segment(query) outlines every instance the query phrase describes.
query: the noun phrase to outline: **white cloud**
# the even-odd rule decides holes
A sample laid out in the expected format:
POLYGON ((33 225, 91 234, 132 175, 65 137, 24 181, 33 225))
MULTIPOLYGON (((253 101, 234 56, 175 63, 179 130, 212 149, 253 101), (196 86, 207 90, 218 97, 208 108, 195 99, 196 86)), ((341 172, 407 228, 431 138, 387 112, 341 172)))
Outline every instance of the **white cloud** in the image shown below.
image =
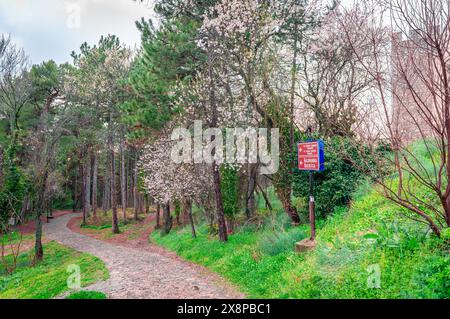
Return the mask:
POLYGON ((39 63, 45 60, 53 59, 60 63, 71 60, 70 55, 71 51, 78 49, 82 42, 96 43, 101 35, 114 34, 118 36, 120 40, 130 46, 135 46, 140 42, 139 33, 135 26, 135 21, 142 17, 149 18, 153 16, 153 11, 144 5, 135 2, 131 0, 16 0, 0 0, 0 32, 11 34, 13 39, 26 50, 34 63, 39 63), (78 5, 80 9, 79 28, 74 27, 73 21, 78 21, 69 15, 75 11, 68 11, 68 6, 74 6, 78 5))

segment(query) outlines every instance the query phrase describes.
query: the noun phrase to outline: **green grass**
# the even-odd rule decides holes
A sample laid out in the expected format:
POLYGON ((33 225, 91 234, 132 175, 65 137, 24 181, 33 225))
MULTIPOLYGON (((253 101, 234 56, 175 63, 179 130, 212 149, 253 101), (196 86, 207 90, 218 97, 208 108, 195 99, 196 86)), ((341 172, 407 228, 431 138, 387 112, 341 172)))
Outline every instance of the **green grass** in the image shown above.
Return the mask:
MULTIPOLYGON (((112 238, 118 234, 114 234, 110 231, 112 227, 112 211, 110 210, 106 212, 100 211, 97 214, 97 218, 90 216, 87 221, 87 225, 79 225, 83 229, 97 231, 103 234, 103 239, 108 239, 112 238)), ((138 229, 136 228, 140 228, 139 223, 147 217, 147 215, 143 213, 138 214, 139 221, 134 220, 134 213, 133 209, 127 208, 127 221, 125 224, 123 221, 122 209, 118 213, 118 224, 120 233, 131 231, 139 238, 138 229)), ((133 235, 131 235, 129 239, 133 239, 133 235)))
POLYGON ((7 234, 0 234, 0 243, 2 242, 6 244, 14 244, 20 242, 18 241, 23 241, 30 240, 34 239, 34 235, 24 235, 19 232, 15 231, 12 232, 7 234))
POLYGON ((107 279, 110 276, 103 262, 99 259, 90 255, 78 252, 74 250, 58 244, 54 241, 44 245, 44 260, 33 267, 31 264, 31 252, 23 254, 19 256, 17 269, 11 274, 7 274, 4 268, 0 264, 0 299, 9 299, 13 298, 30 299, 45 299, 55 297, 69 290, 67 283, 67 279, 72 274, 68 270, 68 265, 79 265, 81 273, 81 286, 85 287, 98 281, 107 279))
POLYGON ((107 297, 104 293, 95 291, 79 291, 77 292, 71 293, 70 295, 65 298, 67 299, 107 299, 107 297))
POLYGON ((228 243, 222 243, 208 234, 206 226, 199 227, 198 238, 193 239, 188 228, 177 230, 166 236, 161 236, 159 232, 154 232, 151 236, 151 240, 174 251, 185 259, 201 264, 218 273, 235 284, 250 298, 450 298, 450 260, 448 248, 444 242, 435 238, 426 228, 403 217, 398 213, 400 209, 379 195, 366 183, 356 192, 351 208, 337 208, 334 214, 323 221, 318 222, 317 241, 318 245, 314 251, 300 254, 293 252, 294 242, 308 236, 308 227, 304 225, 296 228, 290 227, 286 217, 280 212, 267 220, 264 227, 256 231, 250 227, 243 227, 230 237, 228 243), (380 269, 380 288, 371 288, 367 281, 372 282, 373 274, 371 269, 380 269))

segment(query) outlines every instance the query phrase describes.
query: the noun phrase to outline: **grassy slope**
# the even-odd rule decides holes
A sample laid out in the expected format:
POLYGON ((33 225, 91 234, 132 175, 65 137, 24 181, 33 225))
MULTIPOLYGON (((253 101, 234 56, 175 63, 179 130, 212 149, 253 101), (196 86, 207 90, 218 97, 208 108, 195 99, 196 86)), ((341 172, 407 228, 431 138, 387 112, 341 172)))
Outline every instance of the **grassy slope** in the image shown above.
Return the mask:
POLYGON ((151 239, 159 244, 167 247, 186 259, 202 264, 215 271, 239 286, 249 297, 260 298, 450 298, 450 261, 448 250, 441 241, 435 239, 421 226, 400 217, 398 209, 366 185, 357 193, 350 209, 340 208, 324 222, 319 222, 318 246, 314 251, 302 254, 293 253, 293 245, 295 241, 307 237, 307 227, 303 226, 296 228, 289 227, 284 216, 280 211, 262 230, 255 231, 244 227, 231 237, 228 243, 223 244, 208 235, 205 226, 200 227, 199 236, 196 240, 190 237, 189 229, 182 229, 163 237, 157 232, 153 233, 151 239), (379 289, 367 287, 370 276, 370 264, 373 270, 379 267, 381 278, 379 289))
POLYGON ((41 299, 55 297, 68 290, 67 284, 67 280, 71 273, 67 273, 67 266, 74 264, 80 266, 81 274, 81 285, 86 286, 109 277, 108 271, 101 260, 93 256, 75 251, 75 250, 65 247, 54 242, 44 245, 44 261, 33 267, 30 266, 30 258, 31 254, 22 254, 19 258, 18 267, 13 274, 6 274, 2 265, 0 265, 0 298, 24 298, 28 299, 32 298, 41 299))

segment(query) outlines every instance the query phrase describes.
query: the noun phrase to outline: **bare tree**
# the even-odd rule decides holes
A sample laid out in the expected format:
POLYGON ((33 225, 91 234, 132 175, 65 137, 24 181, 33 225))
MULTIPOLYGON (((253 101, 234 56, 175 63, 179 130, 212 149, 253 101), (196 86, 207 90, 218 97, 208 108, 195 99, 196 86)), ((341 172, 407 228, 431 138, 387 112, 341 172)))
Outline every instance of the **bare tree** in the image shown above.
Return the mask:
POLYGON ((403 1, 394 0, 386 2, 383 7, 360 2, 347 11, 346 18, 341 21, 341 27, 361 64, 374 81, 373 99, 379 106, 379 122, 384 126, 378 134, 392 149, 393 156, 381 156, 376 150, 377 144, 370 148, 376 163, 368 163, 362 157, 367 172, 380 186, 384 196, 405 209, 407 216, 430 227, 436 235, 440 236, 442 229, 450 226, 450 146, 448 142, 450 135, 450 95, 448 66, 450 61, 450 20, 448 2, 444 1, 418 0, 403 1), (411 143, 418 140, 423 144, 424 154, 418 155, 411 143), (386 21, 390 21, 390 25, 386 26, 386 21))
POLYGON ((371 87, 373 80, 362 67, 352 49, 351 45, 345 35, 340 30, 338 21, 344 13, 339 5, 320 18, 320 24, 314 28, 313 32, 305 35, 302 44, 302 53, 299 74, 298 85, 299 89, 296 93, 303 103, 302 112, 311 113, 314 122, 307 125, 317 126, 316 130, 324 136, 333 136, 337 135, 346 136, 352 135, 358 120, 358 116, 363 109, 360 102, 366 98, 366 93, 371 87))
POLYGON ((10 38, 6 38, 2 35, 0 39, 0 116, 9 120, 9 132, 12 137, 14 143, 15 136, 15 132, 18 128, 18 119, 21 111, 30 98, 30 82, 27 73, 29 65, 28 58, 23 50, 23 49, 18 48, 11 42, 10 38))
MULTIPOLYGON (((0 236, 0 259, 7 273, 12 273, 16 269, 18 258, 20 254, 21 250, 21 245, 23 241, 23 236, 21 232, 15 232, 11 230, 11 225, 9 220, 0 219, 0 234, 3 236, 0 236)), ((4 194, 10 202, 9 206, 12 210, 10 215, 13 220, 18 220, 20 217, 19 212, 14 209, 15 205, 12 203, 16 200, 12 194, 4 194)))

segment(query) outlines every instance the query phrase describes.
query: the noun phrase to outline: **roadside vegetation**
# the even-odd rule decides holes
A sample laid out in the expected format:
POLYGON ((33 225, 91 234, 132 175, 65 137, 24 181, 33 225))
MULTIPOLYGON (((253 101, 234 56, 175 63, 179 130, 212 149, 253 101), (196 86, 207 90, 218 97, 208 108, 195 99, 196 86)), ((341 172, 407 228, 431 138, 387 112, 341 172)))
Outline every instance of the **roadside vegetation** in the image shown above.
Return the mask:
POLYGON ((36 264, 33 261, 33 252, 32 250, 19 256, 17 266, 13 273, 8 274, 3 265, 0 265, 0 299, 46 299, 56 297, 68 291, 69 289, 67 281, 70 274, 68 267, 72 265, 80 266, 81 282, 81 286, 84 287, 92 284, 98 281, 105 280, 110 276, 104 264, 101 260, 88 254, 80 253, 72 249, 63 246, 54 242, 43 245, 47 252, 47 256, 45 260, 36 264))
POLYGON ((235 283, 251 298, 450 298, 450 256, 447 242, 434 237, 427 228, 402 217, 398 214, 399 208, 395 207, 367 183, 361 186, 355 194, 350 207, 339 207, 325 220, 320 220, 318 225, 316 250, 304 253, 294 253, 294 243, 309 236, 308 226, 292 227, 282 212, 278 208, 257 230, 252 225, 239 227, 226 244, 218 242, 209 234, 206 226, 198 227, 198 238, 192 238, 188 229, 179 229, 166 236, 154 231, 150 241, 164 246, 186 259, 203 265, 235 283), (379 289, 376 281, 378 269, 380 274, 379 289))

